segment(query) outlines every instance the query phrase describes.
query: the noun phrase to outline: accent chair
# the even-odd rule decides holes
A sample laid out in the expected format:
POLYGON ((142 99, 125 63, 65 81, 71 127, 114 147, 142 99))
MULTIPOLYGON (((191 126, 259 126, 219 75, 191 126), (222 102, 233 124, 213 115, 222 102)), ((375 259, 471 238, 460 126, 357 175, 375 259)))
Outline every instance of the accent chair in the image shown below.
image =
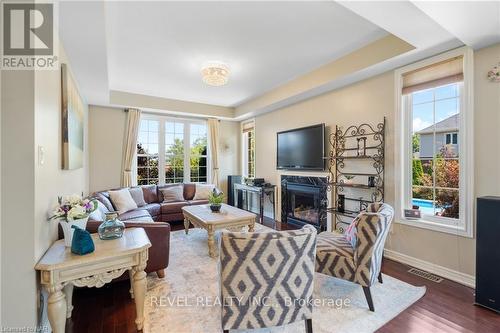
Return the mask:
POLYGON ((285 325, 299 321, 304 320, 306 333, 312 333, 312 299, 316 244, 316 229, 311 226, 306 226, 299 230, 276 232, 257 232, 253 233, 231 232, 223 232, 220 241, 220 260, 219 265, 222 308, 222 331, 227 332, 232 329, 254 329, 285 325))
POLYGON ((354 231, 355 239, 354 244, 344 235, 331 232, 323 232, 318 235, 317 240, 316 265, 316 272, 353 282, 362 286, 370 311, 374 312, 374 307, 372 298, 370 288, 377 280, 382 284, 381 266, 382 262, 384 245, 394 216, 394 210, 390 205, 383 203, 373 203, 367 206, 366 211, 361 212, 352 223, 354 223, 355 233, 354 231))

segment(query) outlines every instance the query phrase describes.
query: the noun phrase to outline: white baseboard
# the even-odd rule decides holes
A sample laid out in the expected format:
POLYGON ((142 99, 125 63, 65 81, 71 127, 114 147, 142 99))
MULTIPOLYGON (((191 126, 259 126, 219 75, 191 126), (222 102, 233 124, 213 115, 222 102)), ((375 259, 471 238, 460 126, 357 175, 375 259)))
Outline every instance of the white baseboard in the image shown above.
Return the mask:
POLYGON ((385 249, 384 252, 384 256, 389 259, 421 269, 437 275, 464 285, 475 289, 475 276, 474 276, 450 269, 433 263, 416 258, 391 250, 385 249))

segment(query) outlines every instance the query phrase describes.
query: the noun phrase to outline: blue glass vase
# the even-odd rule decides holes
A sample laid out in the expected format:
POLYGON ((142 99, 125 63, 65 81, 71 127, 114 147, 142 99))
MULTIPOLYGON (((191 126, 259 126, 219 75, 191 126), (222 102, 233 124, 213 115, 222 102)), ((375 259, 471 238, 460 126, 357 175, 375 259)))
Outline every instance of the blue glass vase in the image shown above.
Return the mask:
POLYGON ((115 239, 122 237, 125 227, 124 223, 118 220, 118 216, 117 212, 109 212, 105 214, 105 220, 98 228, 98 232, 100 239, 104 240, 108 240, 115 239))

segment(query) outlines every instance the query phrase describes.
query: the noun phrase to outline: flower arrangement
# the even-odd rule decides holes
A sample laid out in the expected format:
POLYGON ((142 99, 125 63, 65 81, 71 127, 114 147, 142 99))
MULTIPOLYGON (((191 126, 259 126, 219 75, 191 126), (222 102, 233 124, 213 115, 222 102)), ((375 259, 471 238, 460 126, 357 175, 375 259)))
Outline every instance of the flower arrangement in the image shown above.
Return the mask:
POLYGON ((493 69, 488 72, 488 79, 493 82, 500 82, 500 62, 497 66, 493 67, 493 69))
POLYGON ((62 220, 68 222, 81 219, 88 217, 91 213, 97 209, 98 205, 95 199, 85 199, 78 195, 72 195, 65 197, 58 197, 58 204, 49 220, 57 219, 62 220))

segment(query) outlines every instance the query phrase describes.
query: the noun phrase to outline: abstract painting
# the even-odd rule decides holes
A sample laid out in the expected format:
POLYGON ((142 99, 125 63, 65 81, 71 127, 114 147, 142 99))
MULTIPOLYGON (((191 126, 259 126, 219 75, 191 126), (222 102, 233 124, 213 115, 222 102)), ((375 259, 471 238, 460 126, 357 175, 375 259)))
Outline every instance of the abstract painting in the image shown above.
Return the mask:
POLYGON ((83 167, 84 145, 84 114, 85 106, 79 94, 75 83, 65 63, 61 65, 62 102, 62 168, 66 170, 77 169, 83 167))

